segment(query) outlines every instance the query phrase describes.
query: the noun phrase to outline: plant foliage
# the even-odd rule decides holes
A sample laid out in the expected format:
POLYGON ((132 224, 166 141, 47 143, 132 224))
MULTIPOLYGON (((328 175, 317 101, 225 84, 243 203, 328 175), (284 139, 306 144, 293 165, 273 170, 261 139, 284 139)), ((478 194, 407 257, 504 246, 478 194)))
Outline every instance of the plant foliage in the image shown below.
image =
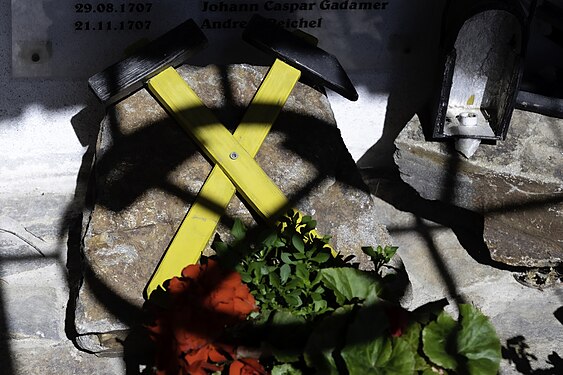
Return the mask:
MULTIPOLYGON (((344 264, 340 259, 332 256, 333 250, 328 243, 329 237, 319 236, 315 229, 316 223, 310 216, 302 216, 299 212, 293 211, 288 215, 284 216, 275 229, 262 234, 258 240, 247 238, 245 229, 241 222, 236 220, 232 233, 235 240, 230 246, 222 242, 214 242, 214 247, 220 258, 226 258, 228 264, 236 263, 235 268, 241 275, 242 279, 249 287, 262 311, 275 311, 286 310, 297 316, 302 316, 308 319, 334 309, 325 298, 326 284, 330 282, 330 275, 321 273, 322 268, 344 264)), ((346 271, 355 272, 354 268, 346 271)))
MULTIPOLYGON (((458 322, 443 311, 431 315, 408 312, 398 305, 383 299, 387 278, 383 276, 382 270, 396 253, 397 247, 366 247, 362 249, 372 259, 375 270, 370 272, 360 270, 345 262, 328 243, 329 237, 319 235, 316 231, 316 221, 293 210, 280 220, 276 228, 258 235, 250 235, 240 221, 236 221, 232 230, 234 241, 227 243, 218 241, 213 244, 219 262, 247 286, 248 296, 242 306, 246 315, 238 315, 236 321, 223 325, 228 328, 237 322, 242 328, 231 329, 231 341, 236 340, 261 348, 262 354, 259 363, 253 359, 237 358, 234 353, 218 345, 222 334, 216 333, 208 344, 218 348, 223 357, 219 357, 213 352, 205 353, 207 362, 220 373, 228 368, 250 374, 261 374, 264 370, 276 375, 314 373, 331 375, 344 374, 420 374, 441 373, 496 374, 500 360, 500 343, 489 320, 472 305, 459 305, 460 317, 458 322), (250 318, 242 324, 245 316, 250 318)), ((233 294, 246 296, 242 291, 233 294)), ((191 303, 200 303, 196 297, 191 303)))
POLYGON ((423 344, 424 352, 431 361, 446 369, 472 374, 497 374, 501 356, 501 345, 494 328, 487 318, 471 305, 461 304, 459 308, 460 321, 458 323, 444 312, 440 313, 437 319, 423 329, 423 344))

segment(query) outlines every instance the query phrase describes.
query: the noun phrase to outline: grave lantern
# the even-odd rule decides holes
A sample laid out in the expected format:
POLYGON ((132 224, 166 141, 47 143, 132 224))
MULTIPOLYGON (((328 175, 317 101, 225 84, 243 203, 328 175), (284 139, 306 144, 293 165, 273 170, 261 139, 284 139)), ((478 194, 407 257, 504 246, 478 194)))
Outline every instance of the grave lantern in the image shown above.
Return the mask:
POLYGON ((426 129, 427 138, 434 140, 455 139, 456 149, 469 158, 483 140, 488 141, 504 140, 508 130, 523 70, 530 14, 535 2, 528 3, 510 0, 506 1, 485 1, 451 0, 445 10, 442 26, 441 45, 441 62, 432 104, 430 125, 433 129, 426 129))

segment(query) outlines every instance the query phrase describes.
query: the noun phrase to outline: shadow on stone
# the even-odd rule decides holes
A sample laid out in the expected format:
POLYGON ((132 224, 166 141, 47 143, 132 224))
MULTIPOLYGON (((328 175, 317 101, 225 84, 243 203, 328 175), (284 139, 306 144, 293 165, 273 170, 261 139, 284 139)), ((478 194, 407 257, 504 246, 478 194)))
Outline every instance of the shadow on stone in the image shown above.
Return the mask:
POLYGON ((559 322, 563 325, 563 307, 559 307, 554 313, 554 315, 559 322))
POLYGON ((538 358, 532 353, 528 351, 529 347, 526 342, 526 339, 522 336, 516 336, 507 340, 506 346, 502 346, 502 357, 511 363, 519 373, 529 375, 555 375, 563 373, 563 360, 557 352, 553 351, 547 358, 545 362, 549 367, 533 368, 540 364, 536 364, 538 358))
POLYGON ((473 259, 480 263, 492 266, 501 269, 516 272, 525 270, 525 267, 512 266, 496 261, 491 258, 489 250, 483 239, 483 233, 484 223, 483 216, 471 210, 439 200, 431 200, 422 198, 418 192, 395 175, 387 175, 382 177, 380 171, 372 171, 368 169, 363 169, 362 174, 375 196, 390 204, 398 210, 411 213, 418 217, 419 224, 415 227, 394 228, 393 232, 425 231, 429 228, 424 229, 424 224, 421 219, 430 221, 451 229, 454 233, 463 247, 473 259))
POLYGON ((8 375, 15 375, 15 371, 13 367, 13 363, 11 357, 10 342, 8 334, 8 328, 6 319, 6 315, 4 310, 4 306, 2 295, 2 281, 0 278, 0 361, 2 368, 2 373, 8 375))

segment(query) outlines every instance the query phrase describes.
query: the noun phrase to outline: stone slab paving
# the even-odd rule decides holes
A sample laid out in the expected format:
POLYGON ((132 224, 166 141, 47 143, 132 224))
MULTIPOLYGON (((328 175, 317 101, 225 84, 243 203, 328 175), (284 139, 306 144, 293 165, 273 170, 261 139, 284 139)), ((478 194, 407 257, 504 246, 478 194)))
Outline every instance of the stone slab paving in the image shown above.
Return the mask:
MULTIPOLYGON (((531 373, 523 371, 528 361, 532 369, 551 369, 557 373, 547 359, 554 352, 561 356, 561 343, 563 343, 563 323, 561 315, 561 309, 563 305, 563 288, 560 282, 547 288, 541 289, 524 286, 516 280, 514 272, 494 267, 477 262, 461 244, 459 239, 451 228, 423 218, 412 213, 400 211, 382 199, 375 199, 377 208, 394 241, 409 277, 411 289, 402 303, 407 308, 414 309, 427 303, 446 298, 450 304, 446 309, 455 314, 455 303, 470 303, 481 309, 491 320, 496 329, 504 349, 508 354, 516 342, 528 345, 527 353, 535 357, 514 358, 511 362, 507 353, 501 364, 501 374, 531 373)), ((366 176, 366 180, 374 193, 384 197, 381 190, 391 190, 400 196, 405 187, 400 184, 366 176)))
MULTIPOLYGON (((15 273, 9 263, 4 265, 4 269, 10 269, 10 274, 0 277, 0 299, 2 306, 0 313, 0 374, 12 375, 21 374, 125 374, 124 360, 120 358, 99 358, 91 354, 78 350, 69 338, 66 318, 69 290, 67 285, 65 264, 59 258, 46 265, 39 265, 34 262, 19 261, 18 263, 29 263, 29 269, 24 271, 18 268, 15 273)), ((58 250, 65 251, 63 246, 58 250)))
POLYGON ((90 375, 94 374, 105 375, 117 375, 126 373, 125 365, 121 358, 113 358, 97 357, 91 354, 77 350, 70 342, 64 342, 58 341, 48 342, 44 340, 28 340, 14 342, 10 349, 13 353, 13 373, 34 375, 57 374, 90 375))

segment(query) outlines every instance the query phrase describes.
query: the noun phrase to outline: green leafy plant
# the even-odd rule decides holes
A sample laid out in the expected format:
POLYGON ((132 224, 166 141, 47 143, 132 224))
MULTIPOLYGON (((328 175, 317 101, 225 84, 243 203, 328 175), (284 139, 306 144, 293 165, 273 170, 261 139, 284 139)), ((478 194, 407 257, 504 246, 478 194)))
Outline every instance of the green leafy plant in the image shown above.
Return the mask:
POLYGON ((448 370, 461 371, 471 374, 497 374, 501 355, 501 345, 494 328, 487 318, 471 305, 461 304, 459 308, 459 323, 444 312, 440 313, 436 320, 424 328, 422 335, 423 346, 424 352, 432 362, 448 370))
POLYGON ((378 245, 375 249, 369 245, 368 247, 362 247, 362 251, 369 256, 374 265, 376 270, 380 273, 381 277, 381 271, 384 266, 391 261, 399 247, 389 246, 383 247, 378 245))
POLYGON ((293 315, 310 319, 315 316, 333 310, 325 298, 325 285, 323 278, 322 268, 332 265, 343 265, 340 259, 331 255, 332 249, 328 243, 329 237, 319 236, 315 230, 316 223, 310 216, 304 216, 293 210, 290 215, 285 216, 280 222, 277 228, 262 234, 257 241, 246 237, 246 230, 240 221, 236 221, 232 231, 235 241, 229 245, 222 242, 214 242, 214 248, 221 258, 227 258, 229 263, 233 264, 233 259, 240 259, 235 267, 241 275, 243 281, 248 284, 263 314, 272 311, 288 310, 293 315))
POLYGON ((272 374, 300 374, 315 371, 322 374, 364 374, 367 368, 371 374, 456 373, 479 374, 496 374, 500 360, 500 343, 489 320, 472 305, 459 305, 460 317, 458 322, 441 310, 432 314, 406 311, 398 305, 384 299, 388 278, 383 271, 396 252, 396 247, 366 247, 362 249, 372 259, 374 271, 363 271, 346 262, 328 245, 329 237, 318 235, 314 219, 291 210, 279 223, 276 228, 256 236, 249 234, 241 222, 236 221, 232 231, 234 241, 228 244, 221 241, 213 243, 219 260, 237 271, 248 287, 260 310, 251 314, 250 329, 238 333, 240 339, 263 349, 261 361, 272 374))

